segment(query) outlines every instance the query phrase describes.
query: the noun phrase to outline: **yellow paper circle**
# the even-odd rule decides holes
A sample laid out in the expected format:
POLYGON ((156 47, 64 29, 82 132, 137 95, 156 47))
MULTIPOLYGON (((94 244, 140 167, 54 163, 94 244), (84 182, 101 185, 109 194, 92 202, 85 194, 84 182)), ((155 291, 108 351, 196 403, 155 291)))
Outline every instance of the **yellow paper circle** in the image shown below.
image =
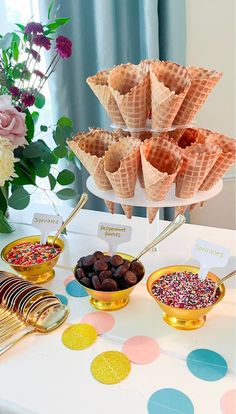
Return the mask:
POLYGON ((93 359, 91 366, 91 371, 96 380, 104 384, 114 384, 118 383, 122 381, 129 375, 131 368, 131 364, 128 358, 123 353, 116 351, 108 351, 100 354, 93 359))
POLYGON ((75 324, 71 326, 64 331, 62 335, 62 341, 64 345, 70 349, 75 350, 82 350, 87 348, 93 344, 96 340, 97 338, 97 333, 95 329, 92 325, 78 323, 80 324, 75 324))

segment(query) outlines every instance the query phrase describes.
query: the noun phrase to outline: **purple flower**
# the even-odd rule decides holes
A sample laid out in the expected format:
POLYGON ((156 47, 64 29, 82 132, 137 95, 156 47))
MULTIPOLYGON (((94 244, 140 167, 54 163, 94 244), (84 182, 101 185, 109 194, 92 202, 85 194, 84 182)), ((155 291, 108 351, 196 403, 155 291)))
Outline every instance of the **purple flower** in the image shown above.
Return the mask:
POLYGON ((47 50, 49 50, 51 47, 51 42, 46 36, 42 35, 36 35, 33 39, 33 43, 38 46, 43 47, 47 50))
POLYGON ((41 60, 41 56, 40 55, 36 50, 32 49, 30 49, 30 53, 33 57, 35 60, 39 62, 41 60))
POLYGON ((71 40, 66 37, 62 36, 58 36, 56 39, 56 51, 61 57, 61 58, 65 59, 69 58, 72 54, 72 44, 71 40))
POLYGON ((33 105, 35 101, 35 96, 27 92, 23 92, 25 93, 22 93, 22 102, 25 107, 28 107, 33 105))
POLYGON ((27 34, 33 33, 34 34, 42 33, 44 32, 43 27, 41 23, 40 23, 31 22, 26 25, 24 33, 27 34))
POLYGON ((18 97, 20 95, 20 91, 18 87, 14 86, 11 86, 9 89, 9 91, 13 97, 18 97))
POLYGON ((35 74, 35 75, 41 78, 44 78, 45 76, 42 72, 36 69, 32 72, 35 74))

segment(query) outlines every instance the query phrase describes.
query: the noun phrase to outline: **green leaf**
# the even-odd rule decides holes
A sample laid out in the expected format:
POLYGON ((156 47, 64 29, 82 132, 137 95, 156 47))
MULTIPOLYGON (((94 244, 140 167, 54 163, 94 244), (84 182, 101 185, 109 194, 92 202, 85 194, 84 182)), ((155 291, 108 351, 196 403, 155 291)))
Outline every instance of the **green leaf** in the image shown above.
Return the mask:
POLYGON ((23 160, 20 160, 19 162, 15 164, 15 171, 18 176, 13 179, 14 185, 34 185, 35 183, 35 173, 32 174, 32 171, 29 170, 23 160))
POLYGON ((64 146, 60 146, 56 147, 53 151, 53 153, 54 153, 56 157, 61 158, 62 158, 66 157, 67 153, 67 148, 64 146))
POLYGON ((10 233, 14 231, 14 230, 10 225, 7 220, 2 211, 0 209, 0 233, 10 233))
POLYGON ((57 182, 62 185, 68 185, 75 181, 75 177, 74 173, 66 169, 64 169, 58 174, 57 178, 57 182))
MULTIPOLYGON (((35 129, 34 126, 34 121, 33 116, 27 108, 25 111, 26 114, 25 121, 27 129, 27 131, 26 138, 29 143, 31 142, 34 136, 35 129)), ((36 112, 35 112, 36 114, 38 113, 36 112)))
POLYGON ((46 125, 42 125, 41 124, 40 129, 42 132, 47 132, 48 128, 46 125))
POLYGON ((7 206, 7 201, 6 197, 4 193, 4 188, 1 188, 0 186, 0 211, 2 211, 4 215, 6 213, 8 205, 7 206))
POLYGON ((64 25, 68 23, 69 21, 70 23, 71 18, 59 18, 55 19, 55 22, 61 26, 62 25, 64 25))
POLYGON ((52 153, 50 149, 49 151, 51 152, 45 152, 42 157, 45 162, 49 164, 57 164, 58 160, 58 159, 53 152, 52 153))
POLYGON ((3 61, 6 68, 8 65, 8 58, 7 54, 3 49, 2 53, 3 61))
POLYGON ((55 187, 57 182, 54 176, 50 173, 49 172, 48 177, 50 185, 50 189, 53 190, 54 190, 55 187))
POLYGON ((14 60, 17 61, 18 61, 19 55, 19 49, 16 43, 14 43, 12 47, 12 51, 14 60))
POLYGON ((42 178, 46 177, 47 176, 48 176, 50 169, 50 165, 43 161, 41 161, 36 170, 37 177, 38 176, 42 178))
POLYGON ((35 126, 36 122, 37 123, 39 116, 39 112, 35 111, 31 113, 32 118, 35 126))
POLYGON ((30 199, 30 194, 22 187, 17 187, 10 197, 9 200, 9 206, 17 210, 21 210, 25 208, 29 205, 30 199))
POLYGON ((50 17, 53 5, 54 5, 54 0, 52 0, 51 4, 49 5, 48 12, 48 19, 49 21, 50 17))
POLYGON ((57 125, 62 127, 67 126, 73 127, 73 123, 71 119, 67 117, 62 117, 58 119, 57 124, 57 125))
POLYGON ((4 38, 0 39, 0 48, 4 50, 8 50, 6 49, 10 48, 13 36, 13 33, 7 33, 2 37, 4 38))
POLYGON ((12 74, 13 78, 17 79, 21 79, 24 75, 24 72, 26 67, 24 63, 17 63, 13 68, 12 74))
POLYGON ((51 31, 49 32, 54 31, 58 28, 68 23, 71 19, 69 18, 57 18, 59 19, 55 19, 55 21, 51 23, 49 23, 45 26, 51 31))
POLYGON ((75 158, 75 154, 69 149, 68 153, 67 158, 69 161, 73 161, 75 158))
POLYGON ((78 195, 77 194, 74 190, 70 188, 66 188, 66 189, 59 190, 56 194, 59 199, 63 200, 67 200, 73 198, 74 198, 78 195))
POLYGON ((42 158, 45 153, 46 152, 48 151, 48 147, 40 140, 37 141, 32 143, 25 147, 23 151, 23 154, 25 158, 29 158, 30 159, 39 157, 42 158))
POLYGON ((68 126, 64 126, 62 127, 58 125, 55 131, 53 131, 53 137, 56 144, 60 146, 64 146, 66 142, 66 141, 70 136, 73 131, 72 127, 68 126))
POLYGON ((23 32, 25 30, 25 26, 21 24, 17 23, 16 22, 16 26, 18 26, 23 32))
POLYGON ((40 109, 44 107, 43 106, 45 105, 45 98, 43 94, 39 93, 38 94, 37 96, 36 96, 34 105, 38 108, 40 109))

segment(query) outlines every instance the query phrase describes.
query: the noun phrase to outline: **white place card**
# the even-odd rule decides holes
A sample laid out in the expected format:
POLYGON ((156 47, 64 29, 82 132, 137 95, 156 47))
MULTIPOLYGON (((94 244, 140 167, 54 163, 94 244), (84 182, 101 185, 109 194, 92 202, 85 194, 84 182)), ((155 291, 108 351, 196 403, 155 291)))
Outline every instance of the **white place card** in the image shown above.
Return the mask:
POLYGON ((42 244, 46 244, 48 235, 53 231, 55 231, 59 229, 62 224, 63 220, 63 218, 59 215, 52 215, 46 214, 36 213, 33 215, 32 224, 33 226, 40 230, 41 234, 40 243, 42 244))
POLYGON ((229 257, 229 252, 227 249, 204 240, 198 239, 193 249, 192 253, 195 258, 199 261, 200 265, 200 269, 199 276, 201 280, 205 279, 207 275, 209 270, 213 267, 223 267, 227 264, 229 257))
POLYGON ((115 253, 119 244, 127 242, 131 240, 132 227, 123 225, 107 223, 99 223, 98 228, 97 236, 101 239, 107 242, 109 252, 111 255, 115 253))

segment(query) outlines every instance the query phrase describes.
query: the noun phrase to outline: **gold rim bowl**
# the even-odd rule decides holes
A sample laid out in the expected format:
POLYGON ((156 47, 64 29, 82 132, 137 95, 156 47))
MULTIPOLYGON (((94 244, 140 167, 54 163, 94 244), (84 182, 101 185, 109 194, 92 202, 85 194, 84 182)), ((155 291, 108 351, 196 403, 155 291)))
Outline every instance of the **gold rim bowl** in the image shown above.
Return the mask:
MULTIPOLYGON (((152 287, 155 282, 164 275, 175 272, 184 271, 189 271, 195 273, 199 273, 199 267, 194 266, 182 265, 175 265, 162 268, 155 271, 151 274, 147 280, 147 289, 149 293, 160 307, 163 312, 162 316, 164 321, 169 325, 176 329, 186 330, 190 330, 197 329, 203 326, 206 320, 206 314, 210 312, 223 298, 225 294, 225 287, 223 283, 219 288, 220 290, 220 295, 218 299, 214 304, 207 307, 202 308, 198 309, 188 309, 176 308, 165 304, 157 299, 154 295, 152 291, 152 287)), ((211 272, 209 272, 207 277, 211 279, 215 282, 217 282, 220 280, 216 275, 211 272)))
MULTIPOLYGON (((26 242, 40 242, 40 238, 39 234, 34 236, 29 236, 23 237, 13 241, 4 247, 1 252, 1 256, 2 260, 9 264, 11 268, 18 272, 22 277, 22 278, 31 282, 39 284, 46 283, 54 277, 55 273, 53 269, 58 261, 60 255, 64 249, 64 243, 62 239, 57 238, 55 245, 61 248, 61 250, 56 256, 49 260, 39 264, 28 265, 26 266, 22 265, 18 265, 8 262, 6 258, 8 253, 11 249, 19 244, 26 242)), ((48 243, 52 242, 54 236, 48 236, 48 243)))

